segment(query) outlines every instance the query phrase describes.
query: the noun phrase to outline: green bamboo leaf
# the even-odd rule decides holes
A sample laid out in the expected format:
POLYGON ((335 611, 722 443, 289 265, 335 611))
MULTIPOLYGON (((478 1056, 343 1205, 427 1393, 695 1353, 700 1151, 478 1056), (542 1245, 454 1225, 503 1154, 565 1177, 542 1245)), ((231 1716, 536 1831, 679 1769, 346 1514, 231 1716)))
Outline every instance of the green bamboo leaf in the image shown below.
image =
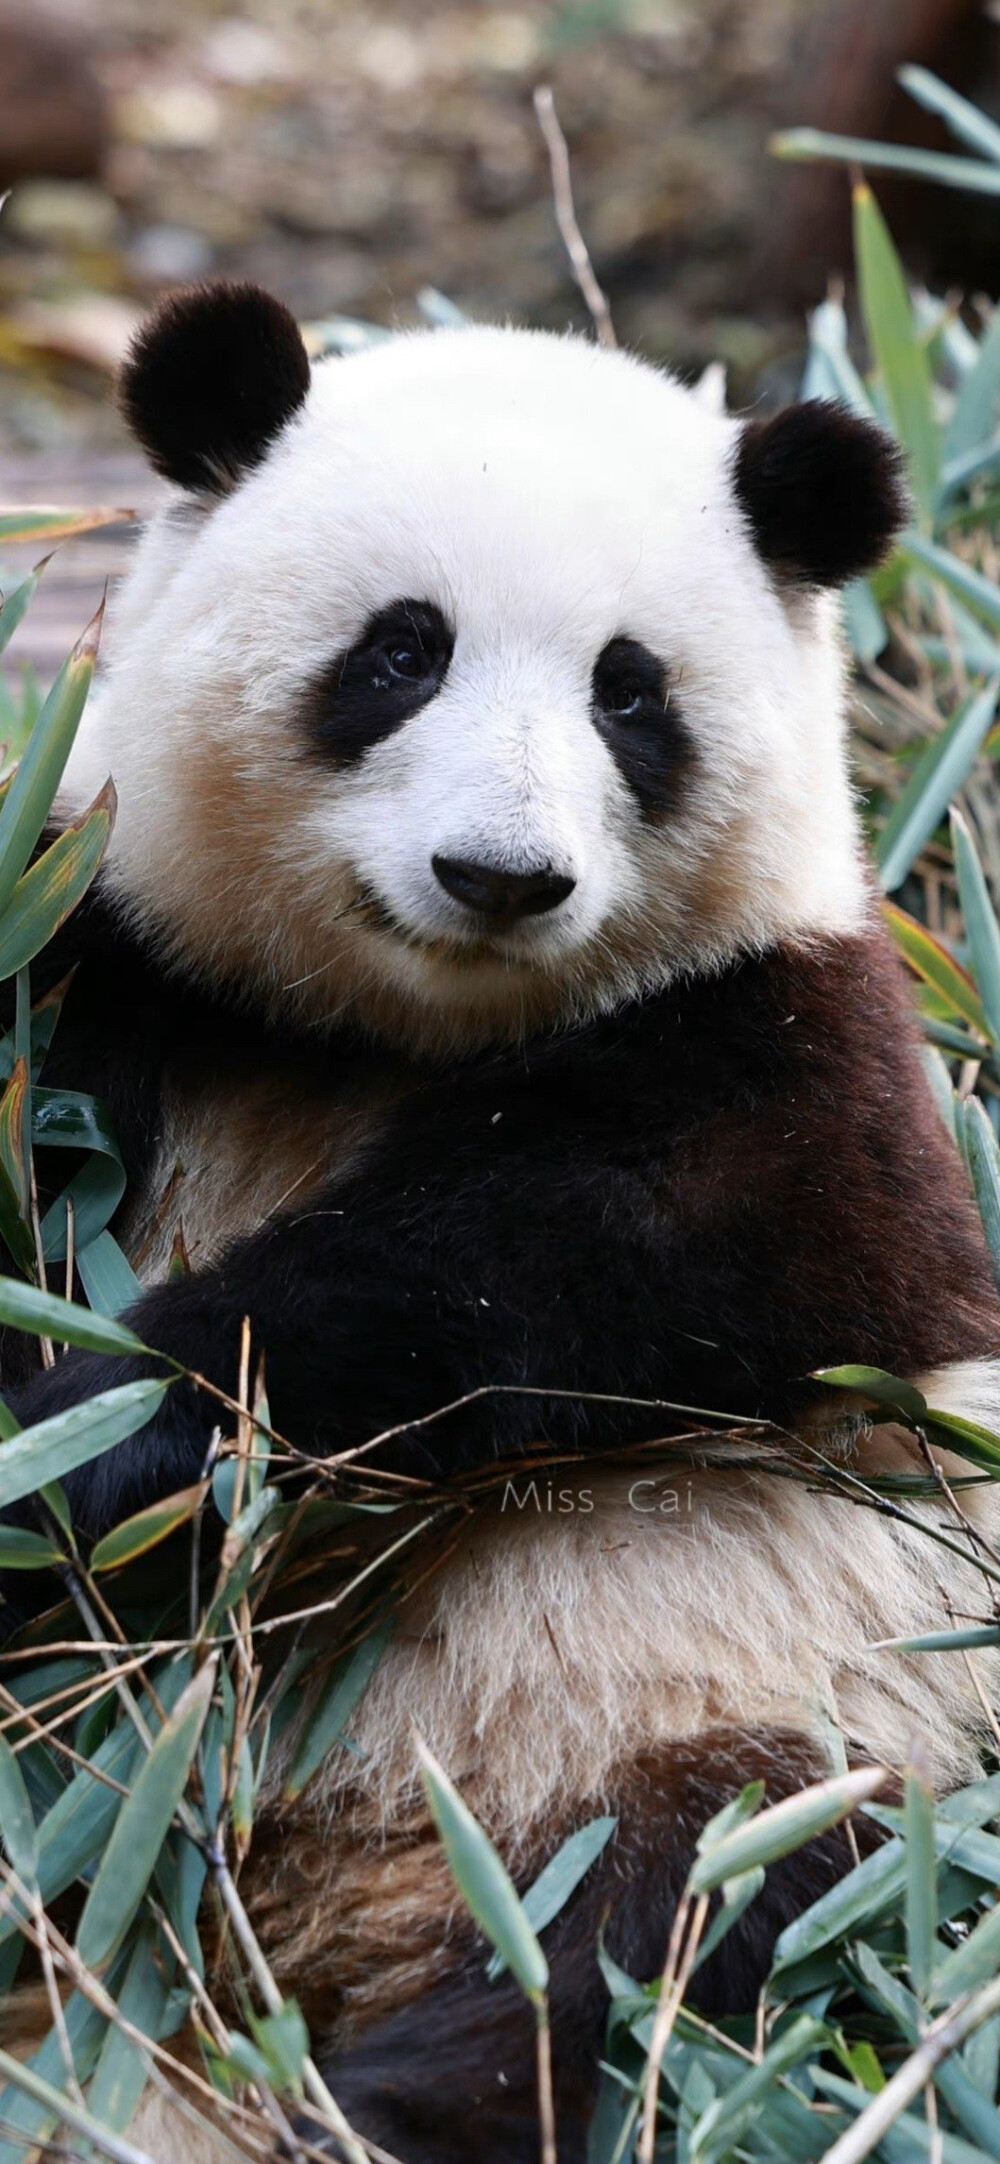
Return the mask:
POLYGON ((887 902, 883 904, 883 914, 899 951, 913 970, 939 993, 951 1011, 960 1015, 985 1037, 991 1035, 981 999, 970 976, 954 959, 945 946, 914 919, 895 905, 887 902))
POLYGON ((27 1274, 33 1273, 35 1261, 33 1236, 28 1221, 28 1201, 22 1144, 27 1082, 26 1070, 23 1061, 18 1060, 0 1099, 0 1232, 15 1264, 27 1274))
POLYGON ((30 962, 54 935, 88 890, 104 857, 114 820, 117 802, 113 786, 109 781, 86 813, 68 825, 18 881, 0 921, 0 980, 11 976, 30 962))
POLYGON ((21 1217, 26 1222, 29 1209, 29 1190, 22 1144, 25 1102, 28 1083, 27 1067, 23 1059, 17 1059, 0 1101, 0 1160, 14 1194, 21 1217))
MULTIPOLYGON (((102 1855, 123 1801, 117 1789, 99 1778, 100 1772, 127 1789, 142 1749, 132 1726, 124 1722, 114 1728, 92 1754, 93 1771, 81 1769, 68 1784, 39 1826, 38 1884, 44 1903, 51 1904, 102 1855)), ((157 1695, 165 1714, 175 1706, 188 1680, 191 1664, 187 1655, 156 1676, 157 1695)), ((153 1731, 159 1729, 159 1716, 144 1693, 141 1710, 153 1731)), ((0 1945, 7 1941, 17 1929, 8 1916, 0 1916, 0 1945)))
POLYGON ((28 506, 10 510, 0 516, 0 545, 30 544, 38 540, 63 540, 112 524, 133 521, 137 515, 134 510, 117 507, 96 507, 86 510, 62 510, 44 507, 28 506))
MULTIPOLYGON (((24 2065, 4 2051, 0 2053, 0 2077, 5 2081, 0 2096, 0 2164, 25 2164, 26 2156, 39 2153, 32 2144, 41 2142, 41 2156, 46 2154, 45 2143, 58 2125, 76 2123, 78 2132, 93 2131, 93 2122, 68 2098, 60 2085, 65 2082, 65 2069, 60 2042, 51 2028, 41 2045, 24 2065)), ((64 2009, 64 2022, 77 2078, 85 2081, 94 2063, 106 2026, 105 2017, 78 1992, 73 1991, 64 2009)))
POLYGON ((934 1973, 931 1996, 936 2004, 949 2004, 965 1992, 974 1990, 1000 1972, 1000 1900, 980 1921, 963 1942, 940 1958, 934 1973))
POLYGON ((538 2004, 547 1990, 548 1969, 544 1954, 527 1919, 512 1882, 496 1850, 423 1740, 417 1737, 417 1751, 430 1806, 453 1875, 471 1914, 499 1953, 528 1998, 538 2004))
POLYGON ((907 452, 915 496, 925 519, 929 520, 936 493, 941 460, 939 434, 933 412, 931 373, 926 349, 917 332, 903 271, 883 217, 867 184, 861 182, 854 189, 854 240, 861 302, 868 339, 897 435, 907 452))
POLYGON ((1000 587, 952 552, 910 527, 896 544, 902 560, 930 573, 996 631, 1000 627, 1000 587))
POLYGON ((906 1885, 905 1918, 908 1960, 915 1991, 922 1996, 929 1986, 937 1951, 936 1859, 934 1837, 934 1802, 929 1783, 916 1767, 907 1772, 905 1785, 904 1818, 906 1853, 906 1885))
MULTIPOLYGON (((605 1816, 594 1819, 567 1837, 522 1898, 523 1911, 532 1929, 537 1933, 543 1931, 559 1912, 606 1846, 618 1825, 617 1817, 605 1816)), ((504 1971, 506 1964, 501 1954, 494 1952, 487 1964, 487 1976, 492 1982, 504 1971)))
POLYGON ((878 1791, 888 1777, 883 1767, 865 1767, 845 1775, 833 1776, 777 1803, 722 1839, 704 1854, 696 1857, 687 1883, 694 1893, 708 1892, 760 1865, 765 1866, 794 1851, 837 1823, 878 1791))
POLYGON ((112 1354, 148 1353, 150 1349, 126 1326, 109 1317, 99 1316, 72 1302, 7 1277, 0 1277, 0 1322, 82 1348, 112 1354))
POLYGON ((5 649, 24 616, 34 596, 42 572, 50 558, 46 557, 36 566, 29 576, 7 595, 0 606, 0 653, 5 649))
POLYGON ((89 1462, 146 1426, 159 1408, 170 1381, 140 1380, 101 1393, 27 1428, 0 1445, 0 1510, 32 1493, 47 1482, 60 1479, 77 1466, 89 1462))
MULTIPOLYGON (((102 2126, 116 2133, 127 2131, 138 2109, 147 2080, 149 2056, 113 2021, 108 2027, 86 2099, 91 2114, 102 2126)), ((173 1980, 174 1966, 153 1923, 146 1921, 137 1932, 117 2001, 122 2017, 143 2034, 158 2042, 173 1980)))
POLYGON ((89 1968, 102 1968, 123 1941, 153 1874, 175 1812, 185 1791, 215 1684, 216 1661, 209 1660, 187 1686, 144 1761, 128 1798, 123 1803, 80 1919, 76 1939, 77 1952, 89 1968))
POLYGON ((124 1520, 96 1543, 90 1554, 90 1570, 97 1574, 118 1568, 132 1561, 166 1539, 180 1526, 195 1517, 207 1492, 207 1483, 197 1483, 164 1499, 124 1520))
POLYGON ((835 1388, 840 1388, 856 1392, 870 1401, 903 1414, 909 1419, 921 1422, 927 1413, 927 1401, 913 1385, 877 1368, 858 1365, 851 1365, 814 1371, 815 1379, 835 1388))
POLYGON ((113 1319, 122 1313, 140 1298, 144 1289, 119 1245, 106 1228, 77 1253, 77 1266, 91 1309, 102 1317, 113 1319))
POLYGON ((831 161, 902 173, 952 187, 993 196, 1000 196, 1000 170, 985 161, 882 143, 872 139, 853 138, 806 127, 778 132, 769 138, 768 148, 773 155, 786 160, 831 161))
POLYGON ((990 1250, 995 1274, 1000 1284, 1000 1148, 990 1120, 979 1100, 971 1097, 965 1101, 964 1136, 966 1157, 984 1230, 990 1250))
POLYGON ((891 1639, 878 1642, 872 1650, 910 1652, 930 1652, 969 1649, 1000 1644, 1000 1625, 972 1626, 955 1630, 926 1633, 915 1637, 891 1639))
POLYGON ((45 824, 75 738, 92 679, 103 614, 103 603, 52 685, 0 810, 0 925, 45 824))
POLYGON ((961 382, 945 438, 945 458, 948 463, 965 456, 987 441, 995 424, 1000 398, 1000 311, 995 311, 980 341, 976 361, 961 382))
POLYGON ((299 1741, 285 1787, 285 1798, 290 1801, 298 1797, 338 1741, 367 1689, 389 1643, 396 1619, 390 1616, 379 1624, 335 1666, 324 1687, 299 1741))
POLYGON ((773 2090, 780 2077, 811 2053, 828 2049, 831 2039, 827 2026, 807 2013, 797 2015, 759 2061, 729 2089, 728 2094, 710 2103, 691 2132, 690 2149, 700 2164, 718 2164, 718 2160, 731 2157, 740 2144, 743 2133, 759 2117, 769 2091, 773 2090))
POLYGON ((44 1536, 31 1531, 9 1526, 0 1526, 0 1570, 50 1568, 64 1560, 60 1550, 44 1536))
POLYGON ((77 1248, 86 1248, 105 1230, 125 1191, 126 1175, 119 1145, 107 1107, 90 1095, 35 1086, 32 1093, 32 1142, 34 1147, 61 1148, 92 1152, 89 1160, 45 1215, 41 1225, 43 1251, 46 1261, 64 1259, 66 1251, 67 1203, 72 1199, 77 1248))
POLYGON ((763 1887, 766 1877, 765 1868, 758 1866, 723 1883, 721 1903, 700 1945, 692 1970, 692 1975, 698 1970, 732 1928, 763 1887))
POLYGON ((766 1785, 763 1779, 758 1778, 745 1785, 742 1790, 707 1821, 696 1841, 696 1852, 700 1854, 708 1851, 737 1828, 742 1825, 758 1811, 766 1795, 766 1785))
POLYGON ((38 1861, 37 1830, 27 1790, 18 1760, 4 1736, 0 1734, 0 1831, 9 1860, 17 1874, 30 1890, 35 1884, 38 1861))
POLYGON ((1000 1474, 1000 1438, 985 1428, 958 1415, 929 1408, 921 1424, 929 1439, 995 1475, 1000 1474))
POLYGON ((972 969, 982 1001, 990 1037, 994 1044, 1000 1042, 1000 932, 983 871, 969 830, 960 812, 953 808, 951 814, 952 845, 972 969))
POLYGON ((951 799, 964 785, 994 718, 1000 691, 1000 675, 996 675, 984 689, 963 703, 939 735, 932 739, 918 760, 879 837, 876 853, 883 891, 892 892, 901 885, 924 844, 930 839, 946 814, 951 799))
POLYGON ((925 109, 938 115, 956 138, 995 164, 1000 164, 1000 128, 977 107, 925 68, 914 65, 904 65, 897 70, 897 78, 909 95, 925 109))

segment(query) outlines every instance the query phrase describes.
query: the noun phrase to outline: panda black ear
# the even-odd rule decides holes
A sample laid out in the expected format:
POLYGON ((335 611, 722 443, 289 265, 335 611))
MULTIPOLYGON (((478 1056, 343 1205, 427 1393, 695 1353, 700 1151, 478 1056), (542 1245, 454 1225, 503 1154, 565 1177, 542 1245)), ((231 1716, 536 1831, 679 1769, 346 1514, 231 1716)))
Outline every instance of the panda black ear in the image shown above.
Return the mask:
POLYGON ((761 557, 782 577, 804 584, 831 588, 874 569, 886 556, 897 531, 906 521, 909 506, 901 455, 896 445, 878 426, 831 403, 813 401, 796 404, 770 418, 750 421, 742 429, 734 469, 736 492, 761 557))
POLYGON ((309 360, 295 319, 282 304, 252 284, 220 284, 193 289, 167 298, 139 330, 121 372, 119 394, 126 421, 158 471, 183 488, 224 492, 263 456, 276 435, 305 399, 311 381, 309 360))

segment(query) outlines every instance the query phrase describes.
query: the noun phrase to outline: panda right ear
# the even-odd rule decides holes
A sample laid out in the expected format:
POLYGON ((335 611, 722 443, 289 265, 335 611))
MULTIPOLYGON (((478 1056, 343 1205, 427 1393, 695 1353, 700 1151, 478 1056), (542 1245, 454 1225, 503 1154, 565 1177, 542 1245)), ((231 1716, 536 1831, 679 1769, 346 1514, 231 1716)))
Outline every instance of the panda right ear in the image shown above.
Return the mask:
POLYGON ((310 364, 298 326, 285 306, 253 284, 220 284, 192 289, 167 298, 138 332, 120 375, 119 396, 126 421, 160 474, 186 489, 224 493, 264 456, 277 434, 303 403, 310 384, 310 364))
POLYGON ((780 579, 815 587, 834 587, 874 569, 887 556, 894 536, 906 520, 909 505, 900 450, 879 426, 830 402, 808 401, 791 406, 769 418, 748 420, 740 431, 734 467, 735 491, 759 554, 780 579))

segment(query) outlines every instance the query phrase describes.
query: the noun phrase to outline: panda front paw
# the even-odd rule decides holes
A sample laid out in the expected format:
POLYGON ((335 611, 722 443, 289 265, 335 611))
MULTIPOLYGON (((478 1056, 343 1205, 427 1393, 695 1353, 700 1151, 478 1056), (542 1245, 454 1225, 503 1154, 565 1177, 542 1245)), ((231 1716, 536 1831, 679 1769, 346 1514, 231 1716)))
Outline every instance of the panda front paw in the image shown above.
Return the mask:
MULTIPOLYGON (((209 1446, 213 1426, 207 1404, 186 1379, 171 1380, 152 1416, 131 1435, 64 1475, 63 1484, 76 1527, 87 1540, 96 1539, 125 1517, 198 1478, 209 1446)), ((8 1397, 9 1407, 23 1429, 37 1425, 103 1394, 133 1383, 165 1379, 162 1363, 137 1355, 121 1359, 78 1349, 61 1356, 51 1369, 40 1371, 8 1397)), ((14 1509, 18 1522, 31 1522, 30 1498, 14 1509)))

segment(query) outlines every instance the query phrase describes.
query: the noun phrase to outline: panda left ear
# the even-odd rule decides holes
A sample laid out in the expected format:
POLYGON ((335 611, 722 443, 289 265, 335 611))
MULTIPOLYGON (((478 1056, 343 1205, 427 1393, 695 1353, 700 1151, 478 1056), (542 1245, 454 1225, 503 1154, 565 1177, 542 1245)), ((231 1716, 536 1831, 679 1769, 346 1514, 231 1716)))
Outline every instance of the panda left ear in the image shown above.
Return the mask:
POLYGON ((800 584, 832 588, 874 569, 886 556, 895 535, 907 519, 909 507, 901 454, 891 438, 876 425, 831 403, 809 401, 794 405, 768 419, 747 421, 741 432, 733 471, 737 498, 746 515, 759 554, 778 575, 800 584))
POLYGON ((310 364, 298 326, 285 306, 253 284, 220 284, 192 289, 167 298, 138 332, 120 375, 119 394, 126 421, 158 471, 183 488, 223 493, 264 456, 271 442, 304 401, 310 384, 310 364))

